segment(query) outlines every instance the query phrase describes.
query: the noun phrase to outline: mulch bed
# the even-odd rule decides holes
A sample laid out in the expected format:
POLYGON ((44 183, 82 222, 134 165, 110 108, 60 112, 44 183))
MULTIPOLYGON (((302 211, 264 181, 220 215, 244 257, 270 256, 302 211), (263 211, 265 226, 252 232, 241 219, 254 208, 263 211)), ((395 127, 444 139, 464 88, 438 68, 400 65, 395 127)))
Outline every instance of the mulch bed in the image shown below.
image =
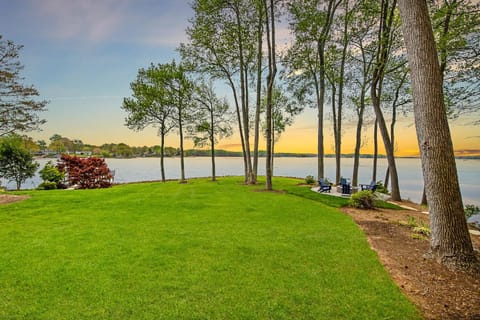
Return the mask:
MULTIPOLYGON (((409 299, 416 305, 426 319, 480 319, 480 276, 457 271, 452 271, 432 260, 423 256, 429 249, 429 241, 425 239, 418 239, 410 227, 404 223, 414 219, 419 225, 421 220, 428 227, 428 215, 418 211, 380 210, 369 211, 350 208, 346 208, 342 210, 351 216, 354 220, 364 231, 373 250, 377 252, 380 260, 395 282, 409 299)), ((471 235, 473 244, 480 260, 480 236, 471 235)), ((407 206, 415 206, 408 202, 407 206)))

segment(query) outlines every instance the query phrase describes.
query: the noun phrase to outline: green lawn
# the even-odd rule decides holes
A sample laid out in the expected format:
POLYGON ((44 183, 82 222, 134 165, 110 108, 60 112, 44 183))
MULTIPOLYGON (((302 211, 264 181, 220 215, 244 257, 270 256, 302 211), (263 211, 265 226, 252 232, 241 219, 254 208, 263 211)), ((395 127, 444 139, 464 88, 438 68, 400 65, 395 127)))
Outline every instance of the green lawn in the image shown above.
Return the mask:
POLYGON ((219 179, 216 183, 203 179, 190 180, 187 185, 175 182, 122 185, 102 190, 86 190, 30 191, 31 198, 23 202, 0 206, 0 319, 419 319, 417 311, 393 283, 368 245, 365 237, 351 219, 334 208, 295 194, 298 179, 274 178, 275 187, 288 192, 261 192, 262 186, 244 186, 240 177, 219 179))

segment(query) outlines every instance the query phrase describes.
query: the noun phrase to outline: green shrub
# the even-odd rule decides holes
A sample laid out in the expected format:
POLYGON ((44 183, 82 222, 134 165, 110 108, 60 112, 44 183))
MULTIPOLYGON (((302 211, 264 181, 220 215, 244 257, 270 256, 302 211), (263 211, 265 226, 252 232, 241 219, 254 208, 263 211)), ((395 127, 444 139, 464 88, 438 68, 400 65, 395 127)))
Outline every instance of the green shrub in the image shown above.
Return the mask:
POLYGON ((310 185, 315 183, 315 179, 314 176, 310 175, 307 175, 305 179, 305 183, 310 185))
POLYGON ((64 179, 64 173, 60 171, 59 170, 51 161, 48 161, 45 165, 43 169, 39 171, 40 175, 40 176, 44 181, 45 182, 52 182, 56 184, 56 186, 61 183, 64 179))
POLYGON ((376 186, 376 192, 382 193, 385 194, 390 194, 390 193, 388 189, 383 183, 383 181, 378 181, 376 184, 377 188, 376 186))
POLYGON ((365 191, 360 191, 352 195, 349 202, 349 205, 356 208, 367 209, 371 209, 375 208, 375 202, 376 198, 373 192, 369 190, 363 190, 365 191))
POLYGON ((37 188, 39 190, 52 190, 57 189, 57 183, 52 181, 44 181, 44 182, 40 184, 37 188))

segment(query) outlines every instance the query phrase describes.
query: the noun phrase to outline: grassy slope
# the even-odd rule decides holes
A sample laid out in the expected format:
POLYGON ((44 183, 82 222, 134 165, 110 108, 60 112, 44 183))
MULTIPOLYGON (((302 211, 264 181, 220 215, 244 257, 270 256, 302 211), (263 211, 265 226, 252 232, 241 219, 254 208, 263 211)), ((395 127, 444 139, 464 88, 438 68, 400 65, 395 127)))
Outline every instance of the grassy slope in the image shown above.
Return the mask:
MULTIPOLYGON (((184 185, 173 182, 124 185, 105 190, 57 191, 30 192, 32 198, 24 202, 0 206, 0 318, 27 319, 327 319, 414 319, 418 317, 414 308, 393 284, 368 245, 364 236, 350 218, 323 204, 287 193, 258 192, 259 186, 243 186, 240 178, 222 178, 217 184, 200 178, 184 185)), ((274 179, 278 187, 291 189, 296 180, 274 179)))

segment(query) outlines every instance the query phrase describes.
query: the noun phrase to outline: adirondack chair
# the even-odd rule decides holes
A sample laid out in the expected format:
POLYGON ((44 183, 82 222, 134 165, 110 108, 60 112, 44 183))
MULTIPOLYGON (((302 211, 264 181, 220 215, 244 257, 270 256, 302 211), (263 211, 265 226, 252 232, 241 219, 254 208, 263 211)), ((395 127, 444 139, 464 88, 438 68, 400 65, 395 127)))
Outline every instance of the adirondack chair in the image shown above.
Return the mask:
POLYGON ((330 194, 331 189, 331 185, 324 180, 326 179, 320 178, 318 181, 318 183, 319 187, 318 192, 329 192, 330 194))
POLYGON ((365 190, 371 190, 372 192, 376 192, 375 191, 377 187, 377 186, 376 182, 372 180, 369 185, 364 184, 360 184, 361 189, 362 191, 365 190))
POLYGON ((346 178, 341 178, 340 183, 342 190, 342 194, 351 194, 351 186, 349 182, 348 182, 346 178))

